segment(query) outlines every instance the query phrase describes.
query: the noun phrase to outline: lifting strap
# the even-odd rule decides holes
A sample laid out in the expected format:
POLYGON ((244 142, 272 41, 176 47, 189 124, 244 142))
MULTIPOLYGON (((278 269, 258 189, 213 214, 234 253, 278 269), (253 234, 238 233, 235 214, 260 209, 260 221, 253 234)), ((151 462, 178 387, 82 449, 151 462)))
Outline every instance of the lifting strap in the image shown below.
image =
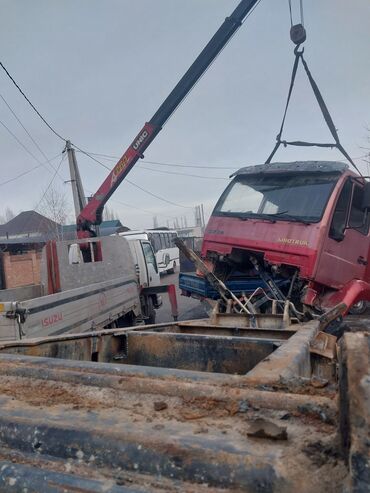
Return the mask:
POLYGON ((265 163, 266 164, 270 164, 273 157, 282 143, 286 147, 287 145, 298 146, 314 146, 328 148, 337 148, 362 177, 361 173, 349 155, 340 143, 339 137, 333 121, 324 100, 303 56, 304 48, 299 51, 299 44, 294 48, 295 58, 288 95, 280 130, 276 138, 276 143, 274 148, 265 163), (298 141, 287 141, 281 139, 290 100, 299 63, 300 59, 302 63, 319 106, 325 121, 335 142, 331 143, 322 143, 298 141))

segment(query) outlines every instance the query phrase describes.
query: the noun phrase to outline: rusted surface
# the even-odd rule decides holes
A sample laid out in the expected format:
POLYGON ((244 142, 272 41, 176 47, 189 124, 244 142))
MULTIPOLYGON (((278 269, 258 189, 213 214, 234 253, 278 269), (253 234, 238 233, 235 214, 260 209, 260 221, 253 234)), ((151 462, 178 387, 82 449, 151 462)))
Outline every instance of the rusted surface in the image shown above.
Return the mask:
MULTIPOLYGON (((249 327, 240 327, 236 326, 232 327, 226 327, 208 324, 207 326, 201 324, 191 323, 193 324, 180 323, 175 326, 168 327, 167 331, 169 332, 195 334, 227 336, 248 337, 282 341, 286 340, 296 333, 296 330, 286 329, 286 330, 267 328, 256 329, 249 327)), ((164 330, 163 326, 160 331, 164 330)), ((146 329, 150 331, 154 329, 146 329)))
POLYGON ((309 402, 318 417, 329 416, 333 419, 336 414, 336 404, 332 397, 310 395, 308 400, 306 395, 295 394, 291 392, 258 390, 243 386, 243 377, 226 377, 210 374, 201 380, 198 372, 162 370, 153 368, 146 374, 144 370, 136 367, 104 365, 83 362, 78 363, 18 356, 9 356, 1 355, 0 360, 0 392, 9 395, 20 395, 26 402, 39 404, 41 397, 45 402, 68 403, 88 407, 94 406, 107 407, 111 406, 124 407, 127 400, 127 394, 134 393, 142 396, 139 400, 153 394, 158 397, 179 399, 188 406, 205 409, 211 414, 215 411, 228 413, 230 409, 248 406, 265 409, 284 409, 297 413, 309 402), (84 393, 87 387, 91 387, 92 402, 88 394, 84 393), (79 395, 78 390, 82 388, 83 392, 79 395))
POLYGON ((319 331, 314 339, 310 342, 310 349, 311 353, 314 353, 325 357, 331 359, 336 359, 336 346, 337 338, 334 336, 321 331, 319 331))
POLYGON ((343 451, 348 462, 351 474, 351 489, 357 493, 364 493, 369 491, 370 479, 370 446, 369 442, 370 432, 370 333, 352 333, 345 334, 340 349, 340 369, 339 382, 340 404, 340 425, 343 451))
POLYGON ((299 330, 283 345, 272 354, 266 358, 258 365, 247 374, 246 379, 250 383, 273 384, 283 382, 299 377, 306 377, 310 378, 312 371, 310 355, 310 342, 315 338, 319 326, 318 322, 311 321, 299 330))
MULTIPOLYGON (((140 381, 145 378, 131 376, 120 382, 121 376, 103 369, 113 366, 85 362, 79 377, 68 379, 67 375, 73 373, 68 361, 54 360, 60 371, 65 363, 65 382, 58 381, 58 375, 44 374, 49 366, 47 360, 19 357, 13 356, 13 368, 19 370, 23 360, 25 373, 40 366, 39 377, 5 376, 5 359, 1 362, 2 374, 0 381, 0 439, 3 445, 40 458, 67 461, 73 468, 81 466, 80 474, 86 479, 91 468, 101 476, 109 471, 111 480, 118 480, 123 470, 135 475, 137 471, 148 478, 145 491, 156 491, 150 486, 158 475, 175 482, 169 491, 193 491, 201 491, 205 482, 212 488, 221 487, 235 491, 335 491, 346 474, 345 466, 340 462, 327 468, 327 476, 335 475, 335 480, 324 481, 314 474, 316 467, 302 450, 323 437, 329 443, 335 439, 336 429, 334 424, 323 423, 318 415, 299 413, 298 406, 290 407, 290 403, 295 400, 300 406, 317 401, 326 402, 324 397, 302 396, 249 389, 228 388, 216 381, 208 385, 174 379, 171 396, 167 391, 172 379, 163 378, 161 393, 158 387, 142 386, 140 381), (249 425, 261 418, 287 428, 288 439, 283 445, 267 439, 248 437, 249 425), (106 373, 105 385, 95 386, 93 369, 101 366, 100 377, 106 373), (160 411, 154 411, 156 402, 161 402, 160 411), (300 487, 303 475, 307 489, 300 487), (112 381, 111 386, 106 385, 108 379, 112 381), (192 488, 186 489, 189 482, 192 488)), ((213 375, 208 375, 211 383, 213 375)))
POLYGON ((128 334, 128 348, 127 363, 136 365, 155 366, 221 373, 245 374, 254 367, 263 359, 274 351, 276 347, 273 342, 266 340, 254 340, 250 338, 199 335, 195 334, 181 334, 133 332, 128 334))
POLYGON ((325 380, 312 372, 319 366, 311 360, 322 356, 310 354, 310 342, 317 333, 318 323, 313 323, 287 331, 271 328, 260 329, 224 327, 219 328, 207 327, 197 321, 193 324, 166 324, 159 326, 130 328, 13 344, 5 344, 0 352, 0 441, 5 450, 0 457, 9 477, 14 473, 22 483, 29 472, 37 484, 39 470, 55 484, 66 484, 73 479, 73 492, 83 485, 84 491, 141 492, 183 491, 189 493, 206 491, 267 492, 340 492, 348 477, 348 470, 338 451, 338 421, 336 391, 331 380, 325 380), (256 423, 268 423, 268 427, 252 436, 248 434, 256 423), (27 356, 27 354, 48 355, 54 358, 27 356), (60 359, 67 354, 72 360, 60 359))

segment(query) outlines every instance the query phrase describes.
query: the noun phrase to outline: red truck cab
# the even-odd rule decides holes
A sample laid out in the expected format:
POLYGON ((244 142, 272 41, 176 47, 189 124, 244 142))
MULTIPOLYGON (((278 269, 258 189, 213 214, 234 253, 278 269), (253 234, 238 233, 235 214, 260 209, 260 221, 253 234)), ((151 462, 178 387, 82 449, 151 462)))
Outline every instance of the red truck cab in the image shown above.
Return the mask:
POLYGON ((243 168, 232 175, 233 179, 218 201, 206 228, 202 250, 202 255, 212 267, 215 273, 225 280, 236 271, 247 276, 256 274, 251 258, 256 258, 259 264, 266 272, 288 279, 297 271, 297 281, 295 285, 295 298, 305 310, 320 312, 328 309, 343 301, 349 307, 360 300, 370 300, 370 272, 368 264, 369 250, 369 188, 364 179, 350 170, 346 164, 339 162, 316 161, 302 162, 264 164, 243 168))

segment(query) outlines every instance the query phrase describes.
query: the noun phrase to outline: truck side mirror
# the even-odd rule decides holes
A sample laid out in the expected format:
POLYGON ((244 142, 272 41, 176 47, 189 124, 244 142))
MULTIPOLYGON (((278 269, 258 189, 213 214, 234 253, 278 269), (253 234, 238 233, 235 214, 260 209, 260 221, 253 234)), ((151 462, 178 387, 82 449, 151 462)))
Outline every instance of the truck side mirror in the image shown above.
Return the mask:
POLYGON ((370 182, 366 182, 364 186, 363 192, 362 205, 362 209, 363 211, 368 210, 370 210, 370 182))

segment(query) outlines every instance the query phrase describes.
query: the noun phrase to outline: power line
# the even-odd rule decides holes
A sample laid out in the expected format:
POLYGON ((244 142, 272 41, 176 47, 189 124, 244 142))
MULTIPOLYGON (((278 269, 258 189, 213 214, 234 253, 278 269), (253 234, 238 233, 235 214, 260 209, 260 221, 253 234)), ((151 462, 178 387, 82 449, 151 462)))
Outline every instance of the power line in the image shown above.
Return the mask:
POLYGON ((142 169, 146 170, 165 174, 178 175, 182 176, 199 178, 204 179, 206 179, 227 180, 227 178, 222 177, 206 176, 196 175, 187 173, 183 173, 165 170, 161 170, 149 168, 142 166, 141 166, 137 169, 142 169))
POLYGON ((131 181, 126 178, 125 181, 126 182, 152 196, 160 200, 170 204, 178 207, 185 208, 193 209, 193 207, 191 206, 187 206, 170 201, 159 196, 143 188, 135 183, 131 181))
POLYGON ((41 163, 39 159, 23 144, 20 140, 7 126, 7 125, 0 120, 0 123, 6 130, 17 142, 33 159, 41 165, 41 163))
POLYGON ((138 162, 146 163, 147 164, 151 164, 163 166, 189 168, 209 169, 226 170, 230 170, 235 171, 235 170, 240 168, 242 166, 230 167, 218 166, 187 164, 181 164, 167 163, 152 161, 143 160, 143 161, 138 162))
MULTIPOLYGON (((2 94, 0 94, 0 97, 6 105, 13 115, 17 121, 27 134, 31 140, 40 152, 46 161, 48 162, 49 160, 48 156, 46 155, 38 143, 33 137, 25 126, 15 112, 8 102, 6 100, 2 94)), ((55 171, 55 168, 49 163, 52 167, 55 171)))
MULTIPOLYGON (((227 170, 231 170, 235 171, 237 169, 241 167, 241 165, 236 166, 232 167, 204 165, 198 164, 175 163, 157 162, 159 161, 140 160, 138 164, 144 163, 149 164, 153 164, 162 166, 175 167, 191 168, 208 169, 227 170)), ((121 159, 117 156, 109 155, 106 154, 92 153, 90 151, 89 155, 98 156, 117 162, 118 159, 121 159)), ((88 154, 85 151, 84 154, 88 154)))
POLYGON ((25 99, 31 107, 37 114, 48 128, 59 138, 65 142, 67 140, 61 136, 47 121, 41 114, 29 99, 17 83, 9 72, 1 61, 0 60, 0 65, 1 67, 12 82, 25 99))
MULTIPOLYGON (((149 215, 153 216, 153 215, 161 217, 165 217, 167 218, 174 219, 177 217, 164 214, 160 214, 154 211, 150 211, 121 201, 114 198, 110 198, 111 201, 115 202, 120 205, 136 210, 141 211, 149 215)), ((94 193, 86 189, 87 192, 92 194, 94 193)))
MULTIPOLYGON (((65 157, 65 156, 64 152, 60 161, 57 167, 56 168, 54 173, 42 196, 33 210, 36 211, 39 207, 51 186, 58 172, 65 157)), ((28 218, 25 218, 22 225, 19 229, 22 231, 28 220, 28 218)), ((36 228, 38 232, 41 223, 43 219, 41 219, 37 228, 36 228)))
POLYGON ((56 169, 54 174, 46 188, 41 198, 37 204, 35 208, 35 210, 39 207, 45 197, 51 186, 58 172, 65 157, 65 152, 64 154, 63 152, 62 157, 56 169))
MULTIPOLYGON (((16 141, 38 164, 39 162, 39 166, 36 166, 38 167, 42 166, 49 171, 50 171, 46 166, 46 164, 50 164, 55 172, 55 168, 51 164, 51 160, 53 159, 47 159, 47 161, 43 162, 39 159, 29 150, 27 146, 25 146, 21 140, 13 133, 5 123, 0 120, 0 125, 2 125, 5 129, 16 141)), ((62 177, 60 177, 62 181, 64 181, 62 177)), ((35 168, 32 169, 36 169, 36 167, 35 168)))
MULTIPOLYGON (((46 163, 42 163, 21 173, 18 175, 5 181, 0 183, 0 186, 2 186, 17 180, 18 179, 26 175, 39 168, 44 164, 46 163)), ((58 154, 49 160, 49 162, 53 161, 61 155, 61 153, 58 154)))
MULTIPOLYGON (((190 208, 192 209, 193 207, 181 205, 174 202, 170 201, 151 192, 131 181, 126 178, 125 181, 126 182, 146 193, 160 200, 175 206, 185 208, 190 208)), ((87 156, 97 163, 110 171, 111 171, 111 168, 110 168, 100 161, 94 158, 88 153, 85 151, 80 151, 82 152, 87 156)))

